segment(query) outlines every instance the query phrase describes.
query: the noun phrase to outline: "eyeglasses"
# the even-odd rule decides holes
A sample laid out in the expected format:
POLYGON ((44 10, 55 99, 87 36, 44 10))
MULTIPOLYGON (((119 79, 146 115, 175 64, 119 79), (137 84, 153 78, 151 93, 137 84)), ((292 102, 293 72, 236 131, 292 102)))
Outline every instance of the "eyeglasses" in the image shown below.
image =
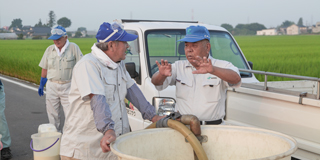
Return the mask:
POLYGON ((59 35, 64 35, 67 33, 60 29, 52 29, 51 32, 52 35, 56 34, 59 35))
POLYGON ((113 22, 115 23, 111 24, 111 28, 113 31, 110 35, 103 40, 99 40, 99 42, 105 42, 111 38, 114 34, 118 33, 120 34, 114 41, 118 40, 122 35, 124 32, 124 30, 122 24, 121 24, 117 22, 113 22))

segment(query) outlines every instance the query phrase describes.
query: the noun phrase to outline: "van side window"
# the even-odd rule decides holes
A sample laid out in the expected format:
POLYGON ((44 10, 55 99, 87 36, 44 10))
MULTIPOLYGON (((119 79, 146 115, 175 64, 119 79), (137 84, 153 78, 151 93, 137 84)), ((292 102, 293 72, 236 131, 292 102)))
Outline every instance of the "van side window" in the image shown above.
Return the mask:
POLYGON ((158 67, 155 62, 156 60, 160 63, 161 59, 168 60, 168 62, 172 64, 173 63, 178 60, 185 60, 186 58, 184 54, 184 50, 182 49, 183 52, 179 51, 179 47, 182 46, 183 49, 185 45, 180 42, 176 41, 182 38, 183 38, 185 34, 185 30, 156 30, 154 31, 147 31, 146 33, 146 37, 147 51, 149 71, 150 77, 152 77, 152 75, 158 71, 158 67))

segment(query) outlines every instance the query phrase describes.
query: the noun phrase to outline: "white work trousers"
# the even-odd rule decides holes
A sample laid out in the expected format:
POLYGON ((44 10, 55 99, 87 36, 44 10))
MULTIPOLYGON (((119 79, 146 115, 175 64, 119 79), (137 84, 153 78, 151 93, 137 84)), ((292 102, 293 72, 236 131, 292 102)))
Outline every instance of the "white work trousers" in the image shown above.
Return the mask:
POLYGON ((67 114, 69 110, 69 106, 68 95, 70 90, 71 82, 67 83, 61 84, 54 82, 50 82, 52 81, 48 80, 46 86, 46 106, 49 122, 50 124, 54 124, 58 131, 61 132, 63 126, 60 126, 61 122, 61 115, 60 108, 62 104, 63 112, 64 110, 64 115, 68 115, 67 114))

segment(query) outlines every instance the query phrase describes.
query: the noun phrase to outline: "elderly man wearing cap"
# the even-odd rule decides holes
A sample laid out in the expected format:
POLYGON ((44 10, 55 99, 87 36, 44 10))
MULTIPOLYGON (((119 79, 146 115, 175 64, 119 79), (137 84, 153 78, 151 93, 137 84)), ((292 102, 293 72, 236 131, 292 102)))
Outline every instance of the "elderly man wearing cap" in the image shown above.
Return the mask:
POLYGON ((81 59, 82 53, 79 47, 75 43, 69 42, 66 31, 62 26, 58 26, 51 30, 51 36, 47 39, 53 39, 54 45, 49 46, 46 50, 43 56, 39 65, 42 68, 40 84, 38 91, 39 96, 43 96, 43 89, 45 84, 47 83, 46 88, 46 106, 49 122, 49 123, 54 124, 58 131, 61 131, 60 120, 61 115, 60 112, 60 106, 62 105, 65 116, 69 109, 68 94, 70 89, 72 73, 73 68, 77 62, 81 59))
POLYGON ((132 79, 126 69, 123 61, 126 57, 126 51, 129 46, 127 41, 132 41, 136 39, 137 35, 130 34, 123 30, 122 25, 116 22, 112 24, 104 22, 100 27, 96 36, 98 42, 93 45, 91 53, 87 54, 78 62, 74 68, 69 97, 70 107, 70 111, 67 116, 62 137, 60 153, 62 160, 71 159, 94 160, 118 159, 111 151, 109 146, 111 142, 115 141, 116 137, 129 132, 130 128, 124 100, 127 99, 135 105, 142 114, 144 119, 150 120, 154 122, 164 117, 156 116, 155 108, 147 101, 138 87, 132 79))
POLYGON ((206 27, 200 26, 191 26, 186 29, 186 37, 178 41, 185 42, 185 53, 187 60, 177 61, 171 65, 167 60, 161 60, 161 65, 157 60, 156 63, 158 65, 159 71, 153 75, 152 82, 158 90, 162 90, 166 88, 170 85, 176 85, 176 101, 175 110, 180 112, 182 114, 192 114, 198 117, 202 124, 221 124, 225 115, 225 107, 226 93, 228 86, 233 87, 239 87, 241 84, 241 78, 239 74, 239 70, 232 63, 212 58, 209 54, 211 46, 210 43, 210 34, 206 27))

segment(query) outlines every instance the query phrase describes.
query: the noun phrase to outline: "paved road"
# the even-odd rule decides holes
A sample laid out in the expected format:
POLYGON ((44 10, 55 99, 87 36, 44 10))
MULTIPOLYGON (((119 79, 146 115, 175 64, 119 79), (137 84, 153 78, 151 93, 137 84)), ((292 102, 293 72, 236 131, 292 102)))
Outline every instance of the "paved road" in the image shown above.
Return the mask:
POLYGON ((4 85, 6 98, 5 96, 6 104, 5 114, 7 120, 12 141, 11 148, 13 156, 12 160, 33 160, 33 152, 29 147, 31 139, 31 135, 38 132, 38 126, 41 124, 48 123, 48 120, 45 105, 45 95, 40 98, 37 92, 38 86, 34 84, 24 81, 6 76, 0 74, 0 78, 4 85))

